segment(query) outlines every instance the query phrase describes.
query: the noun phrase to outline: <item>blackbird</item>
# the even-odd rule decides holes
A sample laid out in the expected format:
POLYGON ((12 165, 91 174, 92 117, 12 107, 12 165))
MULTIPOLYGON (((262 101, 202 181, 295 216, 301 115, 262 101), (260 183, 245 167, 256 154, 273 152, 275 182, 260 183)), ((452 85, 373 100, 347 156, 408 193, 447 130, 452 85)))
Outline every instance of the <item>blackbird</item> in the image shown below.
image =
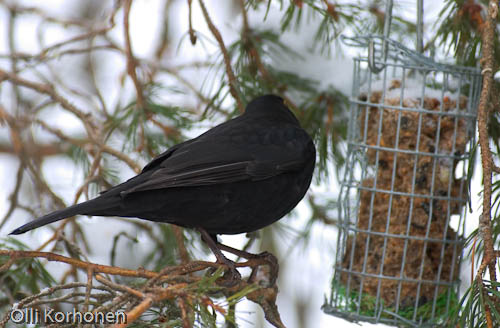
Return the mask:
POLYGON ((315 164, 315 147, 309 135, 301 127, 297 119, 287 107, 281 97, 274 95, 263 95, 251 101, 243 114, 211 129, 197 137, 174 146, 158 156, 145 166, 140 174, 104 192, 94 199, 45 215, 14 230, 11 234, 17 235, 50 223, 78 215, 132 217, 158 222, 164 222, 198 230, 219 261, 227 265, 235 276, 239 276, 232 262, 225 258, 221 251, 237 251, 217 242, 217 234, 236 234, 255 231, 271 224, 290 212, 304 196, 310 185, 315 164))

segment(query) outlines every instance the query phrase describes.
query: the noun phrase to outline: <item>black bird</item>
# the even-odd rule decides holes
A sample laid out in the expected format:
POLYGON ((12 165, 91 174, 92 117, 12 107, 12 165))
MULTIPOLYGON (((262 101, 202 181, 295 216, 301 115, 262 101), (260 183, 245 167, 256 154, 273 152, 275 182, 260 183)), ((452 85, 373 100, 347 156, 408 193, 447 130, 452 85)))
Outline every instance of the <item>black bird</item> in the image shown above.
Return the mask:
POLYGON ((228 265, 234 275, 238 275, 233 263, 223 256, 220 250, 232 251, 229 247, 217 243, 216 234, 236 234, 258 230, 275 222, 291 211, 304 196, 310 185, 315 164, 315 147, 310 137, 301 127, 298 121, 279 96, 265 95, 251 101, 243 114, 213 128, 193 139, 174 146, 154 159, 136 176, 104 192, 96 198, 46 215, 15 229, 11 234, 21 234, 44 225, 77 215, 133 217, 151 221, 168 223, 199 230, 203 239, 213 251, 219 261, 228 265))

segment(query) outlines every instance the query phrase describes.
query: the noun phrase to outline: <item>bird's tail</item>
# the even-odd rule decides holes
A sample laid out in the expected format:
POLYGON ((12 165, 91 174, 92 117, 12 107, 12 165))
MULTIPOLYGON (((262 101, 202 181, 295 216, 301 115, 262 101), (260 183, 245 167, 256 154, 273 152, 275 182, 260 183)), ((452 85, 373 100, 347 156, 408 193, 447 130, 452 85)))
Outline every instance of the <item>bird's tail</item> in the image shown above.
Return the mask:
POLYGON ((109 199, 103 199, 102 196, 94 199, 78 204, 68 207, 64 209, 53 212, 28 223, 12 231, 9 235, 16 235, 24 233, 31 230, 57 221, 74 216, 79 214, 88 215, 99 215, 99 213, 108 210, 112 205, 109 199))

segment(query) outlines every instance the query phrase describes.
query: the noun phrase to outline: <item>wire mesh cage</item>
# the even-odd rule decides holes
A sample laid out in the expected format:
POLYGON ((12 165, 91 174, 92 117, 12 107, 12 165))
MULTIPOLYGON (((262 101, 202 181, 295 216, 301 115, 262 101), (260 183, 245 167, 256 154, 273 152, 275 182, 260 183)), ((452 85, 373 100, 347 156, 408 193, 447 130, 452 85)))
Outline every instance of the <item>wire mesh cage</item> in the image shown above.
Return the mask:
POLYGON ((471 163, 469 159, 475 136, 475 110, 479 97, 481 77, 477 69, 440 64, 403 46, 399 43, 381 36, 343 38, 346 43, 368 49, 368 56, 355 58, 348 138, 347 169, 341 185, 339 204, 339 226, 335 270, 330 300, 324 306, 325 312, 353 321, 380 322, 393 325, 415 327, 446 326, 446 322, 458 305, 459 268, 462 254, 464 223, 468 193, 467 178, 471 163))

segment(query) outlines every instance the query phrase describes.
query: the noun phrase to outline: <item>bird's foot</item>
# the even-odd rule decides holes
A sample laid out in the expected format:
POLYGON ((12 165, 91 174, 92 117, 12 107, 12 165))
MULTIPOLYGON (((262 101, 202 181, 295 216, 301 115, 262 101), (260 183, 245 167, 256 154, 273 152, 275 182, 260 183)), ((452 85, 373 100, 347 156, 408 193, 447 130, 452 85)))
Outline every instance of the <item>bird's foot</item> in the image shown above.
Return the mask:
POLYGON ((237 270, 234 262, 225 257, 221 251, 218 247, 216 241, 216 236, 212 236, 203 229, 198 227, 199 232, 200 230, 202 240, 207 244, 214 254, 216 258, 216 263, 225 265, 228 269, 221 278, 218 279, 219 284, 229 287, 235 286, 241 279, 241 274, 237 270))
POLYGON ((217 262, 223 264, 229 268, 225 271, 223 276, 221 278, 217 279, 217 282, 221 285, 227 287, 232 287, 238 284, 241 280, 241 275, 237 269, 236 268, 234 262, 231 261, 226 258, 227 261, 225 261, 222 263, 217 260, 217 262))
POLYGON ((277 258, 272 254, 268 252, 264 252, 259 254, 255 254, 233 248, 229 246, 219 243, 217 243, 218 248, 249 260, 258 260, 260 263, 256 265, 252 265, 252 271, 248 279, 248 283, 257 283, 261 284, 264 280, 266 285, 270 286, 274 286, 276 282, 278 275, 279 270, 279 266, 277 258), (266 272, 260 267, 263 265, 269 265, 269 270, 266 272))

